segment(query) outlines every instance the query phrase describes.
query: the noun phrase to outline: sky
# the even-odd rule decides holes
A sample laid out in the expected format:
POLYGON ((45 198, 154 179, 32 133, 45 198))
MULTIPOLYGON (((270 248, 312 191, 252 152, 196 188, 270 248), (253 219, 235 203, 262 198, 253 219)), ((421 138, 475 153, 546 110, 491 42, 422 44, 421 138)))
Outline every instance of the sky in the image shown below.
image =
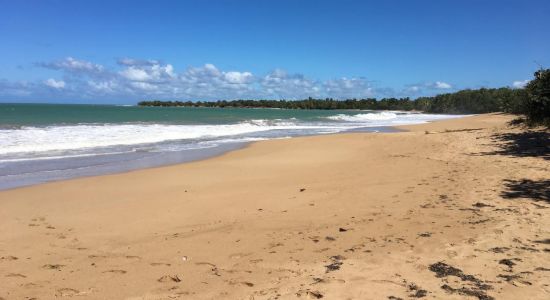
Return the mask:
POLYGON ((308 97, 344 99, 349 98, 416 97, 484 87, 504 87, 521 88, 541 66, 550 68, 550 33, 547 20, 550 13, 550 1, 436 0, 429 1, 273 0, 102 1, 0 0, 0 102, 104 103, 131 104, 141 100, 300 99, 308 97))

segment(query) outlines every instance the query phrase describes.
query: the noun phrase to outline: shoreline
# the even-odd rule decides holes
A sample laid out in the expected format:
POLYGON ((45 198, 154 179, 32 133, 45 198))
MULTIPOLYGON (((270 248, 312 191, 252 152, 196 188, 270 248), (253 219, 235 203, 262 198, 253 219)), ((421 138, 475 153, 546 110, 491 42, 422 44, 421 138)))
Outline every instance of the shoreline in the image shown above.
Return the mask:
MULTIPOLYGON (((205 160, 219 156, 229 152, 236 151, 245 148, 252 143, 261 142, 274 139, 287 139, 285 138, 273 138, 259 141, 245 142, 237 142, 219 145, 214 147, 165 152, 149 153, 133 153, 122 154, 119 160, 112 160, 107 163, 100 163, 94 162, 90 165, 74 166, 68 168, 40 171, 29 172, 21 174, 14 174, 0 175, 0 191, 10 190, 48 183, 89 177, 128 173, 129 172, 170 166, 205 160), (132 159, 128 159, 133 155, 143 155, 145 156, 132 159), (16 176, 25 177, 22 179, 12 179, 7 177, 18 177, 16 176), (13 181, 2 180, 2 177, 13 181), (27 178, 32 175, 36 178, 27 178), (51 174, 56 171, 58 174, 51 174), (47 173, 41 176, 40 173, 47 173)), ((334 133, 290 136, 289 138, 298 138, 308 136, 318 136, 347 133, 373 133, 382 132, 387 133, 398 132, 404 130, 393 126, 376 126, 374 127, 362 127, 334 133)), ((92 161, 101 157, 113 155, 100 155, 91 155, 84 157, 45 159, 34 160, 33 163, 59 164, 63 165, 75 160, 78 161, 85 159, 92 161)), ((24 161, 20 163, 26 164, 30 161, 24 161)))
POLYGON ((387 299, 423 297, 441 299, 465 299, 465 293, 481 299, 546 299, 550 293, 548 244, 550 221, 545 215, 550 206, 548 201, 521 191, 523 180, 532 180, 530 191, 537 191, 536 183, 549 180, 550 162, 543 156, 517 154, 508 150, 506 142, 494 138, 521 135, 522 130, 505 125, 513 117, 502 114, 489 114, 399 127, 408 131, 393 133, 344 133, 264 141, 205 160, 109 175, 80 178, 0 191, 0 248, 0 274, 4 279, 0 294, 3 299, 74 297, 85 299, 276 299, 316 299, 387 299))

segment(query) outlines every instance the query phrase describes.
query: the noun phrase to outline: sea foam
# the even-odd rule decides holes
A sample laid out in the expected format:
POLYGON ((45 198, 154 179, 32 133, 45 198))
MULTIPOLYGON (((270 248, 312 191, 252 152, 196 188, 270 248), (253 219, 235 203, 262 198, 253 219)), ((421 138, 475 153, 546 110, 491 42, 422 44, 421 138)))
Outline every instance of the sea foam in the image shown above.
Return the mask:
MULTIPOLYGON (((40 157, 43 153, 50 152, 47 156, 82 155, 84 153, 63 153, 67 151, 84 151, 94 153, 94 149, 99 149, 111 147, 154 144, 172 141, 184 141, 185 147, 190 147, 190 143, 197 147, 223 143, 231 141, 243 141, 301 135, 333 133, 364 127, 386 126, 423 123, 429 121, 457 117, 449 115, 437 115, 414 113, 392 112, 375 112, 361 113, 343 113, 306 120, 299 120, 295 118, 281 119, 253 119, 234 124, 204 125, 198 125, 135 123, 101 124, 60 125, 42 126, 24 126, 16 128, 6 128, 0 130, 0 162, 13 159, 33 158, 40 157)), ((182 148, 180 146, 172 144, 170 147, 182 148)), ((139 148, 145 152, 147 147, 139 148)), ((113 152, 112 148, 104 152, 113 152)))

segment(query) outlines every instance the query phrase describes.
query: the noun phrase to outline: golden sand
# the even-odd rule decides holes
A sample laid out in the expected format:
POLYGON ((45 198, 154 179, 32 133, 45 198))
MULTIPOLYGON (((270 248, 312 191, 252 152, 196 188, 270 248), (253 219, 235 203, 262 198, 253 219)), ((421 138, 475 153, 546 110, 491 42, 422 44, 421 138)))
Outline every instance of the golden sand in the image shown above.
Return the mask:
POLYGON ((517 155, 503 150, 504 142, 493 140, 498 134, 522 132, 506 126, 511 116, 491 114, 405 127, 410 131, 397 133, 352 133, 265 141, 207 160, 165 167, 50 183, 0 192, 0 299, 54 299, 74 297, 80 299, 346 299, 405 299, 424 296, 429 299, 550 299, 550 204, 543 194, 520 198, 522 185, 513 185, 519 180, 528 179, 535 183, 550 179, 550 159, 537 155, 517 155))

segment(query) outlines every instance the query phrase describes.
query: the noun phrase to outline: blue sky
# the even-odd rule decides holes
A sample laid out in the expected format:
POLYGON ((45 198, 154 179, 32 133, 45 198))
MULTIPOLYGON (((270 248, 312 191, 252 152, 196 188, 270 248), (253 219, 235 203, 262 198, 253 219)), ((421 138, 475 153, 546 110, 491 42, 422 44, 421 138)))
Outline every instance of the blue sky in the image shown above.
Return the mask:
POLYGON ((403 1, 308 1, 272 0, 238 1, 220 0, 170 1, 0 1, 0 102, 15 102, 134 103, 143 99, 203 100, 244 98, 295 99, 309 96, 339 98, 360 97, 417 97, 469 88, 509 86, 518 88, 541 65, 550 67, 550 38, 547 21, 550 11, 550 1, 463 0, 403 1))

